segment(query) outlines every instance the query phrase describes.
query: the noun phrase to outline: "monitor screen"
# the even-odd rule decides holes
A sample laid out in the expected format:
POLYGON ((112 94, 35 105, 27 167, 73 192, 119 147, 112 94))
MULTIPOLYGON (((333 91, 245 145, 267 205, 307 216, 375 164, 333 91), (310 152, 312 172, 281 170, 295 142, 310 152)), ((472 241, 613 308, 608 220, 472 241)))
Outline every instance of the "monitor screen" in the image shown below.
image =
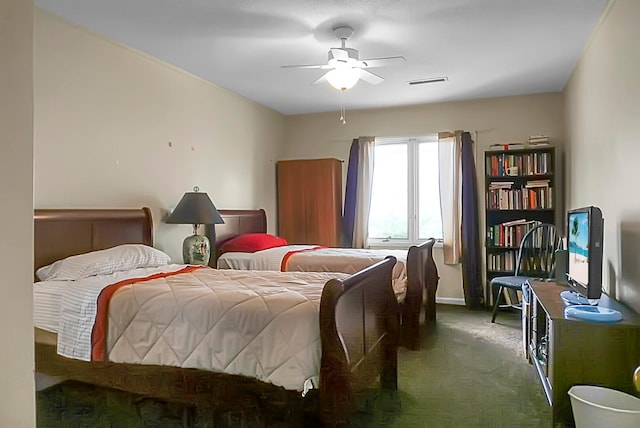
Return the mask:
POLYGON ((590 304, 595 304, 601 295, 602 283, 603 243, 603 218, 599 207, 589 206, 585 207, 572 209, 567 212, 567 280, 571 289, 585 298, 591 300, 590 304))
POLYGON ((568 224, 568 258, 567 262, 568 268, 568 275, 574 280, 586 286, 589 282, 589 249, 588 245, 589 237, 589 216, 587 212, 576 212, 569 213, 568 224))

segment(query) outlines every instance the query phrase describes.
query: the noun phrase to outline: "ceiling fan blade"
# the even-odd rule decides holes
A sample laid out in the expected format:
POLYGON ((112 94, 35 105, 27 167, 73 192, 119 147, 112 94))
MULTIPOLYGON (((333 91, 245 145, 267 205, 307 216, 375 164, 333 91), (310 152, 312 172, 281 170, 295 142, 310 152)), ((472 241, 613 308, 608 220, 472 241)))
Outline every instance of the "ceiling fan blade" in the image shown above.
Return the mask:
POLYGON ((318 84, 322 83, 327 82, 327 81, 326 77, 328 73, 325 73, 319 78, 315 81, 314 80, 313 84, 318 84))
POLYGON ((325 68, 328 66, 325 64, 319 64, 317 65, 282 65, 281 68, 292 68, 311 69, 318 69, 325 68))
POLYGON ((405 62, 406 58, 402 56, 395 56, 391 57, 386 57, 366 59, 361 60, 362 68, 366 68, 377 67, 385 66, 398 65, 405 62))
POLYGON ((358 68, 354 70, 358 71, 360 79, 361 79, 371 84, 378 84, 385 80, 383 78, 367 70, 361 69, 362 68, 358 68))

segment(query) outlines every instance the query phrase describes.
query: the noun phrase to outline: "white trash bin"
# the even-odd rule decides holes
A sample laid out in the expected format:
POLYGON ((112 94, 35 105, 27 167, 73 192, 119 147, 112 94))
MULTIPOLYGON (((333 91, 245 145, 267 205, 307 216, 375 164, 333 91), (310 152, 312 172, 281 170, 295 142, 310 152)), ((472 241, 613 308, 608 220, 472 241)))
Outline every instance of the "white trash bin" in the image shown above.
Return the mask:
POLYGON ((640 428, 640 399, 620 391, 597 386, 581 385, 576 385, 571 387, 568 393, 570 397, 576 428, 601 428, 605 427, 626 428, 640 428))

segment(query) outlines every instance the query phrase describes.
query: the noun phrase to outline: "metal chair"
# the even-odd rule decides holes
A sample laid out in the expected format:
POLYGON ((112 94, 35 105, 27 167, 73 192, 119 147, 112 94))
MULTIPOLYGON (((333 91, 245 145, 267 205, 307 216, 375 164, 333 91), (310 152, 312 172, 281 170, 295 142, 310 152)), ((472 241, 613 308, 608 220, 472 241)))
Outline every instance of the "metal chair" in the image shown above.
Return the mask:
POLYGON ((510 276, 502 276, 493 278, 490 283, 493 290, 498 290, 494 295, 494 302, 491 322, 494 322, 499 308, 513 308, 522 309, 520 304, 500 304, 500 299, 504 290, 512 290, 521 291, 529 279, 552 279, 555 274, 556 251, 562 248, 562 241, 556 227, 551 224, 543 223, 535 226, 525 234, 521 241, 517 255, 514 274, 510 276))

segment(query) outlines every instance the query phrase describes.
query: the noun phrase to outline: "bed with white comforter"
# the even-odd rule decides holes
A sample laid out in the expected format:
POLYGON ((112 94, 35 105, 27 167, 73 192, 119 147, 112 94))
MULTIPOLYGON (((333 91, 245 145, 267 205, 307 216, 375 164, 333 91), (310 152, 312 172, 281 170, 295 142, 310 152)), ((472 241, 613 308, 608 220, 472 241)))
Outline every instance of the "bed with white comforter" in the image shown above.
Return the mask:
POLYGON ((180 273, 185 265, 167 265, 162 267, 137 269, 73 281, 42 281, 34 284, 34 321, 36 327, 58 334, 58 355, 87 361, 105 359, 113 362, 166 365, 202 369, 249 376, 292 390, 305 391, 317 382, 321 359, 319 319, 319 307, 322 290, 327 280, 348 276, 344 274, 316 272, 289 272, 221 270, 202 268, 180 273), (119 282, 108 304, 104 358, 96 350, 97 337, 94 322, 99 322, 99 298, 119 282), (129 284, 132 278, 142 278, 129 284))
MULTIPOLYGON (((278 416, 290 415, 292 409, 307 409, 327 426, 345 425, 361 396, 377 383, 382 390, 397 390, 398 307, 390 285, 395 259, 384 261, 353 275, 330 273, 235 271, 217 271, 206 267, 174 274, 176 270, 188 269, 183 265, 171 266, 170 256, 153 247, 153 223, 150 208, 134 209, 39 209, 34 211, 34 265, 39 282, 34 284, 35 362, 36 375, 60 377, 198 408, 236 410, 248 404, 278 409, 278 416), (304 393, 318 375, 321 379, 313 392, 304 393)), ((226 224, 246 224, 239 218, 226 224)))
POLYGON ((374 264, 388 256, 396 256, 396 262, 392 274, 392 285, 398 301, 403 301, 407 285, 407 250, 335 248, 330 248, 311 245, 286 245, 253 252, 225 252, 218 258, 217 265, 219 269, 252 270, 267 270, 289 272, 299 271, 306 272, 331 272, 354 273, 374 264))

